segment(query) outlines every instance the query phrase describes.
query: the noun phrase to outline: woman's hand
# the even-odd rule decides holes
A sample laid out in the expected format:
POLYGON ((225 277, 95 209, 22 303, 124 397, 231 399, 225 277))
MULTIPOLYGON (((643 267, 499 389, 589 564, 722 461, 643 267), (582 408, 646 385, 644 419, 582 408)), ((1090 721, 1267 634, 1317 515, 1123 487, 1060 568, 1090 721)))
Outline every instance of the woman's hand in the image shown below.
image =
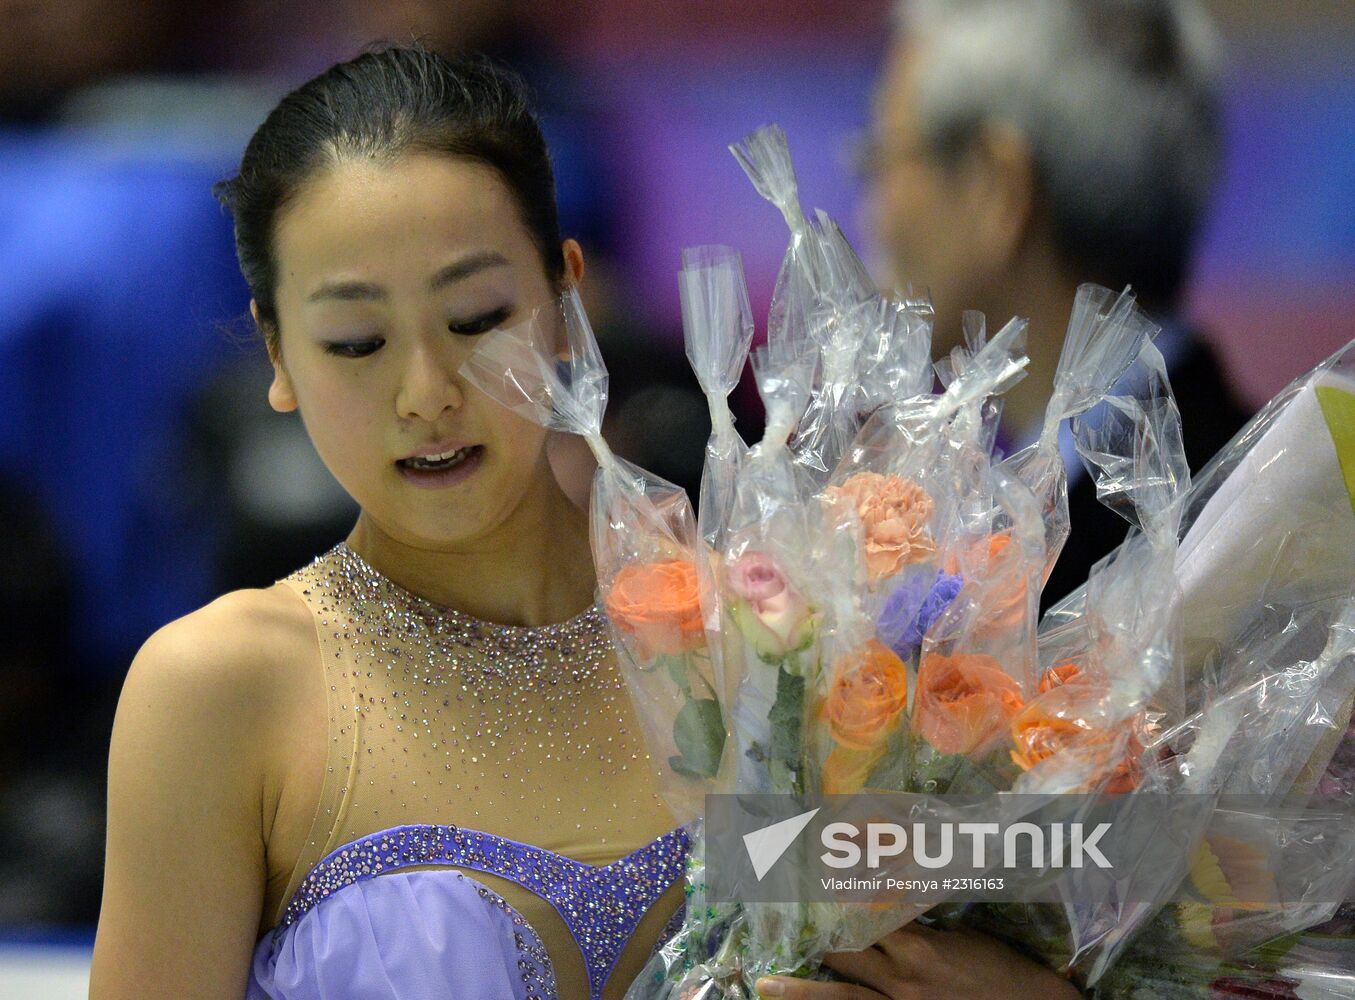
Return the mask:
POLYGON ((992 1000, 1074 1000, 1081 995, 1071 983, 990 937, 968 930, 940 931, 912 924, 894 931, 863 952, 839 952, 825 956, 823 965, 861 985, 812 981, 785 977, 765 977, 757 982, 758 996, 802 1000, 992 1000))

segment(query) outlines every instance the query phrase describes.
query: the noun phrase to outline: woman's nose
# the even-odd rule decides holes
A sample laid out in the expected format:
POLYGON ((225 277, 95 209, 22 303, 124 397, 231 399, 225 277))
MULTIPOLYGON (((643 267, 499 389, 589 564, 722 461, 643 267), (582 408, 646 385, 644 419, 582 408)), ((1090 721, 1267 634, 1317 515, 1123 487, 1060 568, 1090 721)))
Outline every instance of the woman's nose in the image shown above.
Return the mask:
POLYGON ((440 352, 433 345, 419 343, 413 346, 405 365, 396 399, 397 414, 403 419, 419 418, 434 423, 448 409, 459 409, 464 402, 465 390, 450 352, 440 352))

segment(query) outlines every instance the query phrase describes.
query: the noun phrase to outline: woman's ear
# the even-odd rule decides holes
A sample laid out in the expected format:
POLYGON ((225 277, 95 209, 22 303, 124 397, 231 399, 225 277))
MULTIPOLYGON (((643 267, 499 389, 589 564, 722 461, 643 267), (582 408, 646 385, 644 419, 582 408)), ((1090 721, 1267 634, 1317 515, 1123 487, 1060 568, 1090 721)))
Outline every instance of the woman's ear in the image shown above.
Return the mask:
POLYGON ((274 377, 267 394, 269 404, 276 411, 282 413, 290 412, 297 409, 297 400, 289 377, 284 367, 276 332, 267 330, 261 321, 257 302, 251 298, 250 311, 257 327, 264 336, 269 356, 274 372, 274 377))
POLYGON ((583 251, 579 243, 572 238, 563 241, 562 247, 565 269, 565 278, 568 283, 578 286, 582 281, 585 270, 583 251))
POLYGON ((282 413, 296 411, 298 404, 288 376, 279 359, 273 361, 274 371, 274 378, 269 388, 267 397, 270 405, 275 411, 282 413))
MULTIPOLYGON (((564 283, 566 288, 573 287, 577 289, 580 285, 585 271, 583 252, 579 243, 572 238, 562 241, 562 251, 564 266, 564 283)), ((567 332, 564 326, 561 322, 556 328, 554 336, 557 361, 568 362, 572 355, 567 332)), ((557 320, 560 319, 557 308, 557 320)))

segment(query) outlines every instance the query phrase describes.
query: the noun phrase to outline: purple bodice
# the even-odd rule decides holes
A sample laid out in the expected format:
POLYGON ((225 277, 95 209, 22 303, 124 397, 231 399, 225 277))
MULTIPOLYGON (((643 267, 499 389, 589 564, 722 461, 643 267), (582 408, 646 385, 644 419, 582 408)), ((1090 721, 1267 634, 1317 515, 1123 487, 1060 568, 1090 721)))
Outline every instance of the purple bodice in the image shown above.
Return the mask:
POLYGON ((681 827, 606 866, 593 866, 517 841, 455 826, 412 825, 381 831, 336 849, 312 869, 290 901, 279 924, 257 945, 246 1000, 446 1000, 455 997, 549 1000, 556 997, 554 969, 537 933, 506 900, 464 873, 477 870, 511 880, 549 902, 560 915, 583 956, 592 1000, 597 1000, 640 918, 671 884, 682 877, 688 841, 681 827), (426 865, 455 866, 435 869, 413 867, 426 865))

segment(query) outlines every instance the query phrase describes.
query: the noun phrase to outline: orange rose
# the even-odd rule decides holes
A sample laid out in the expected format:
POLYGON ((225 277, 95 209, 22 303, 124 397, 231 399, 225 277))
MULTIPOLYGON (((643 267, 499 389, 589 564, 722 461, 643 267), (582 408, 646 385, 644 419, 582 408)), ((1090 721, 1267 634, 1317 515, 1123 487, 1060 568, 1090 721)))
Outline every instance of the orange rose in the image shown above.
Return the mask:
POLYGON ((872 770, 883 755, 888 737, 895 728, 907 704, 908 668, 894 653, 877 640, 872 639, 860 649, 838 661, 834 668, 830 690, 820 709, 820 716, 827 721, 835 744, 823 768, 823 789, 826 794, 847 794, 860 790, 872 770))
POLYGON ((1030 770, 1041 762, 1073 748, 1099 771, 1107 776, 1103 790, 1106 794, 1118 794, 1134 790, 1143 775, 1138 760, 1143 748, 1135 732, 1131 732, 1127 747, 1118 747, 1116 734, 1096 727, 1089 718, 1095 711, 1081 711, 1077 703, 1082 700, 1054 695, 1037 698, 1011 721, 1011 734, 1015 748, 1011 753, 1012 760, 1023 770, 1030 770))
POLYGON ((605 599, 606 610, 616 627, 636 640, 641 658, 648 659, 657 654, 676 654, 699 648, 706 644, 696 568, 690 561, 673 559, 652 563, 635 563, 625 566, 613 580, 605 599))
POLYGON ((916 482, 896 475, 861 472, 850 477, 840 486, 828 487, 823 494, 830 503, 849 502, 854 507, 862 526, 864 537, 864 556, 870 581, 875 583, 898 572, 903 566, 927 561, 935 556, 935 544, 926 529, 935 507, 933 499, 916 482))
POLYGON ((921 736, 938 752, 944 754, 959 753, 980 756, 989 751, 1003 736, 1012 718, 1023 706, 1019 684, 1004 671, 993 657, 981 654, 959 654, 949 657, 932 653, 924 655, 919 669, 912 721, 913 732, 921 736))
POLYGON ((1038 702, 1034 702, 1012 720, 1012 737, 1016 748, 1011 755, 1014 762, 1024 770, 1029 770, 1041 762, 1065 749, 1072 741, 1085 734, 1088 730, 1076 722, 1049 711, 1038 702))
POLYGON ((858 750, 835 744, 823 765, 821 783, 823 793, 829 795, 848 795, 861 791, 871 773, 884 755, 884 743, 870 750, 858 750))
POLYGON ((1142 780, 1143 774, 1139 759, 1143 751, 1142 744, 1134 733, 1130 734, 1127 744, 1120 746, 1113 733, 1101 731, 1085 737, 1080 747, 1096 754, 1097 759, 1105 765, 1099 771, 1105 776, 1103 782, 1092 782, 1101 784, 1101 792, 1105 794, 1122 794, 1133 791, 1142 780))
POLYGON ((962 556, 952 552, 946 556, 942 567, 946 573, 979 579, 983 585, 976 590, 980 604, 980 615, 972 627, 977 634, 1015 628, 1026 614, 1027 577, 1020 547, 1012 545, 1012 536, 1007 532, 998 532, 965 546, 962 556))
POLYGON ((974 572, 976 562, 985 566, 995 566, 1000 564, 1012 540, 1009 532, 999 532, 980 539, 963 544, 960 553, 951 552, 946 555, 943 567, 946 572, 956 576, 974 572))
POLYGON ((830 725, 833 737, 837 743, 857 749, 871 749, 886 735, 907 705, 907 667, 890 649, 872 638, 863 647, 835 663, 829 694, 822 705, 821 713, 830 725))
POLYGON ((1039 682, 1037 690, 1037 694, 1044 694, 1056 687, 1081 682, 1083 677, 1081 669, 1074 663, 1070 661, 1055 666, 1046 671, 1039 682))

